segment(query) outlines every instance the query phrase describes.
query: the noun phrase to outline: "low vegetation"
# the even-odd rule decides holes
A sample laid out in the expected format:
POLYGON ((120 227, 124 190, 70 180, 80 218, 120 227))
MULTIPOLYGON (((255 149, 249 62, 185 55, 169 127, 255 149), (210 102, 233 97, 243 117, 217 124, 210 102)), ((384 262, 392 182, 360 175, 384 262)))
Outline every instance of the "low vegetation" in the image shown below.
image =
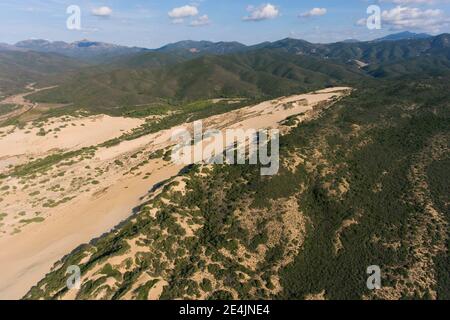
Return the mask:
POLYGON ((196 166, 184 171, 182 189, 179 183, 167 183, 149 194, 147 201, 133 217, 110 233, 75 250, 56 265, 54 270, 29 291, 25 299, 58 299, 69 293, 65 285, 65 271, 69 265, 80 264, 84 281, 76 298, 139 299, 157 298, 166 299, 238 299, 302 299, 319 293, 328 299, 390 298, 395 299, 446 299, 449 295, 448 256, 448 170, 450 126, 448 81, 432 78, 420 81, 380 82, 375 86, 359 86, 351 95, 325 111, 321 117, 310 122, 299 124, 291 119, 288 124, 294 126, 281 140, 281 171, 273 177, 261 177, 258 166, 250 165, 202 167, 196 166), (366 287, 366 268, 371 265, 379 265, 382 270, 382 290, 371 292, 366 287))

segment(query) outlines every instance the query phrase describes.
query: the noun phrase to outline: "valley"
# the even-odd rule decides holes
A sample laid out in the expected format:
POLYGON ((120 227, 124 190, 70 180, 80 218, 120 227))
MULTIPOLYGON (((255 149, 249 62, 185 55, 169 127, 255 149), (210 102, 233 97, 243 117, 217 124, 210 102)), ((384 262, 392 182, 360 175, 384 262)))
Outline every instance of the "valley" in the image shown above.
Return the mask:
MULTIPOLYGON (((10 112, 6 111, 1 113, 0 118, 0 123, 4 123, 11 119, 19 118, 23 115, 32 111, 40 105, 38 103, 34 103, 28 100, 27 97, 32 94, 40 91, 47 90, 54 88, 55 87, 34 88, 34 84, 28 84, 25 88, 28 92, 9 96, 4 99, 0 101, 0 109, 7 108, 8 106, 12 106, 10 112)), ((60 105, 53 105, 47 105, 48 108, 52 107, 56 108, 61 106, 60 105)), ((45 108, 44 106, 40 106, 41 108, 45 108)))

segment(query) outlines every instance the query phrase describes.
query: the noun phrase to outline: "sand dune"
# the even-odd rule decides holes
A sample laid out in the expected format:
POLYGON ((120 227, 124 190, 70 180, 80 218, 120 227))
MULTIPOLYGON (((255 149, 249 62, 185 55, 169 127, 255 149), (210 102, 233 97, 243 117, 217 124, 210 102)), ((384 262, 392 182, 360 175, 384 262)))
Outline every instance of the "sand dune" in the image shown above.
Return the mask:
MULTIPOLYGON (((44 175, 29 181, 8 177, 5 183, 11 188, 2 193, 1 211, 7 213, 0 226, 0 263, 1 267, 0 280, 0 299, 16 299, 21 297, 49 271, 55 262, 81 244, 87 242, 110 230, 132 214, 132 209, 139 205, 152 187, 177 175, 184 166, 151 157, 157 150, 167 150, 173 144, 170 140, 173 131, 184 126, 173 128, 139 138, 135 140, 123 142, 111 148, 98 148, 92 156, 79 158, 63 167, 55 166, 44 175), (39 223, 19 223, 39 216, 39 223), (42 204, 50 199, 53 201, 49 207, 42 204), (63 198, 68 200, 61 202, 56 201, 63 198)), ((137 120, 101 116, 94 119, 90 118, 73 120, 76 126, 69 126, 58 135, 58 140, 34 138, 26 139, 23 132, 17 130, 0 139, 0 157, 6 159, 20 155, 46 154, 55 148, 72 149, 100 143, 108 138, 112 138, 122 130, 128 130, 140 124, 137 120), (17 145, 17 149, 11 148, 11 144, 17 145), (81 122, 86 124, 81 130, 81 122)), ((313 93, 281 98, 209 118, 204 120, 205 129, 241 128, 246 129, 276 128, 280 126, 280 122, 291 116, 312 111, 318 103, 329 101, 344 94, 350 88, 333 88, 313 93)), ((192 130, 192 124, 185 125, 192 130)))
POLYGON ((140 126, 145 121, 138 119, 114 117, 103 115, 79 118, 69 117, 54 119, 38 128, 30 125, 22 129, 15 128, 11 126, 0 129, 5 132, 13 131, 0 140, 0 159, 24 155, 37 157, 45 154, 54 149, 65 150, 70 150, 97 145, 108 140, 121 136, 123 132, 140 126), (40 131, 45 132, 45 135, 39 135, 40 131))

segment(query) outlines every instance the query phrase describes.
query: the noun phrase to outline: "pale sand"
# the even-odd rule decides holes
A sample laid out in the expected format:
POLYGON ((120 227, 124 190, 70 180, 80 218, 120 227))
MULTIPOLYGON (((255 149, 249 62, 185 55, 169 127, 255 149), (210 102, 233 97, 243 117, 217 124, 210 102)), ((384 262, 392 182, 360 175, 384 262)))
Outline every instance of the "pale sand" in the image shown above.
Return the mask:
MULTIPOLYGON (((92 192, 77 194, 76 198, 56 208, 47 208, 44 213, 45 221, 28 225, 18 234, 9 234, 0 239, 0 263, 1 267, 0 278, 0 299, 19 299, 48 272, 55 263, 82 243, 86 243, 108 231, 130 216, 132 209, 141 203, 141 198, 156 184, 176 176, 184 166, 153 160, 138 170, 152 174, 145 181, 142 176, 123 176, 123 170, 107 172, 97 189, 103 191, 93 196, 92 192)), ((311 111, 316 104, 341 95, 350 88, 332 88, 310 94, 292 96, 262 103, 258 105, 237 110, 221 115, 208 118, 204 120, 205 129, 241 128, 246 129, 275 128, 279 126, 279 122, 291 116, 301 113, 311 111), (284 108, 285 103, 300 101, 307 99, 308 105, 299 103, 290 108, 284 108)), ((67 174, 74 170, 74 176, 82 174, 82 167, 87 163, 94 166, 99 163, 122 159, 126 155, 138 151, 152 152, 171 145, 171 135, 175 128, 154 134, 148 135, 132 141, 127 141, 111 148, 101 148, 95 153, 95 158, 82 164, 75 164, 66 170, 67 174)), ((97 136, 97 126, 93 126, 89 134, 97 136)), ((27 203, 26 195, 22 195, 22 202, 27 203)), ((11 194, 12 200, 17 200, 17 195, 11 194)), ((65 146, 73 146, 74 142, 65 146)), ((192 124, 185 125, 191 128, 192 124)))
POLYGON ((110 230, 119 223, 129 217, 132 209, 140 204, 139 197, 145 195, 152 186, 178 174, 183 167, 173 165, 154 172, 149 179, 145 180, 140 177, 133 177, 119 181, 110 188, 106 193, 95 199, 84 197, 76 201, 68 203, 62 208, 58 208, 58 214, 49 217, 44 223, 31 225, 21 233, 0 239, 0 263, 1 267, 0 280, 0 299, 19 299, 49 271, 55 262, 81 244, 86 243, 110 230))
MULTIPOLYGON (((12 157, 21 155, 34 156, 38 156, 44 154, 53 149, 66 150, 80 149, 84 147, 94 146, 111 139, 121 136, 123 132, 138 127, 144 123, 143 120, 131 118, 113 117, 103 115, 80 118, 72 118, 68 121, 64 121, 60 119, 53 120, 54 123, 45 124, 42 128, 47 132, 53 130, 44 136, 37 135, 39 128, 32 128, 16 129, 10 134, 0 139, 0 158, 12 157), (59 127, 59 131, 52 131, 59 127)), ((7 127, 2 130, 5 131, 11 130, 13 128, 7 127)))

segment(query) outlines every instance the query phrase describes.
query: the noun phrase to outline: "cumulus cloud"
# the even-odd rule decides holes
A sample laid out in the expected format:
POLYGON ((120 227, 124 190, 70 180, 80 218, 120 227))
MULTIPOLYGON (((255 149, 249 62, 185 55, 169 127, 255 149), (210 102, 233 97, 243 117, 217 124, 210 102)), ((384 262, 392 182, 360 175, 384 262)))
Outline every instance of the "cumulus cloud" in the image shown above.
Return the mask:
POLYGON ((382 12, 382 22, 395 30, 408 29, 420 29, 432 32, 438 32, 443 27, 449 25, 450 21, 449 17, 446 16, 443 10, 437 9, 424 9, 399 6, 382 12))
POLYGON ((92 10, 92 14, 96 16, 105 17, 110 17, 113 11, 110 7, 104 6, 101 7, 93 8, 92 10))
POLYGON ((309 11, 301 14, 300 13, 300 17, 305 18, 317 16, 322 16, 326 14, 327 13, 327 9, 325 8, 314 8, 309 11))
POLYGON ((208 15, 204 14, 204 15, 199 16, 200 14, 199 10, 197 6, 198 4, 192 5, 187 5, 180 7, 175 8, 168 12, 168 16, 173 24, 184 24, 185 20, 190 20, 189 26, 195 27, 206 26, 211 24, 211 22, 208 15))
POLYGON ((185 6, 175 8, 171 10, 168 14, 171 19, 181 19, 189 17, 197 16, 199 13, 197 7, 189 5, 185 5, 185 6))
POLYGON ((279 16, 280 13, 278 8, 274 5, 268 3, 258 7, 250 6, 246 9, 249 13, 250 14, 242 19, 245 21, 260 21, 264 20, 273 19, 279 16))
MULTIPOLYGON (((393 30, 419 30, 434 33, 438 33, 443 29, 450 26, 450 18, 442 9, 431 9, 417 8, 399 5, 391 9, 382 11, 381 16, 382 26, 386 26, 393 30)), ((355 23, 360 26, 365 26, 368 18, 362 18, 355 23)), ((394 1, 422 1, 420 0, 391 0, 394 1)))
POLYGON ((450 2, 449 0, 382 0, 379 2, 384 2, 393 3, 399 5, 432 5, 437 3, 450 2))
POLYGON ((194 20, 190 23, 190 26, 195 27, 205 26, 211 24, 211 22, 208 16, 209 15, 203 15, 194 20))

